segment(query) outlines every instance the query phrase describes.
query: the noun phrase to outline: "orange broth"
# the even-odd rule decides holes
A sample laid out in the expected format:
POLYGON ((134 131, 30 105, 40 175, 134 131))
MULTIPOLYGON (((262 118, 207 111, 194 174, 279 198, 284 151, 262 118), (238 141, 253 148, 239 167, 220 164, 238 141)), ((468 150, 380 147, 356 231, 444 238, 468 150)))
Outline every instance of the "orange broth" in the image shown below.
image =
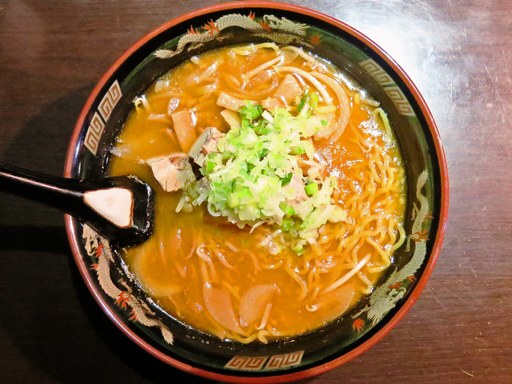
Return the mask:
MULTIPOLYGON (((154 83, 145 94, 149 108, 140 106, 130 114, 117 139, 110 165, 111 175, 133 174, 149 183, 156 193, 155 225, 152 237, 142 245, 125 250, 126 260, 145 290, 168 312, 188 325, 219 337, 248 342, 254 340, 261 329, 263 313, 255 322, 243 328, 243 335, 226 328, 205 308, 203 275, 207 274, 212 285, 229 295, 228 311, 238 313, 244 293, 256 286, 275 286, 276 290, 264 327, 265 334, 258 337, 261 341, 304 333, 319 327, 341 315, 368 293, 392 260, 392 247, 402 238, 399 228, 402 224, 405 205, 405 187, 404 172, 398 147, 392 133, 387 131, 374 106, 364 102, 365 92, 346 81, 347 76, 337 77, 349 97, 351 106, 349 122, 343 135, 333 144, 326 140, 314 141, 318 158, 327 163, 327 171, 337 177, 338 186, 333 197, 337 204, 347 210, 348 217, 345 222, 327 224, 322 227, 316 244, 308 245, 302 256, 287 248, 274 256, 260 243, 277 229, 266 224, 251 231, 249 227, 241 229, 221 218, 211 217, 203 206, 195 207, 191 213, 174 212, 182 192, 165 193, 155 180, 148 165, 143 162, 148 159, 181 151, 173 131, 172 121, 166 111, 170 97, 179 99, 178 111, 187 108, 195 108, 197 134, 207 127, 217 127, 222 133, 230 129, 220 114, 222 109, 215 103, 220 90, 242 98, 244 94, 264 94, 277 76, 259 75, 254 77, 241 92, 236 92, 234 78, 241 82, 243 74, 277 56, 272 49, 260 49, 249 55, 235 55, 228 47, 198 56, 194 63, 189 60, 161 77, 157 93, 154 83), (334 289, 327 290, 366 255, 371 255, 368 263, 346 282, 334 289), (212 265, 208 266, 195 252, 201 244, 210 250, 212 265), (213 76, 197 86, 198 77, 216 63, 218 67, 213 76), (228 266, 212 253, 216 248, 223 256, 228 266), (216 82, 215 87, 205 88, 212 79, 216 82)), ((299 56, 292 63, 298 67, 306 68, 310 65, 299 56)), ((327 64, 336 76, 339 70, 327 64)), ((219 306, 226 305, 226 301, 219 298, 219 306)), ((278 81, 285 75, 277 74, 278 81)))

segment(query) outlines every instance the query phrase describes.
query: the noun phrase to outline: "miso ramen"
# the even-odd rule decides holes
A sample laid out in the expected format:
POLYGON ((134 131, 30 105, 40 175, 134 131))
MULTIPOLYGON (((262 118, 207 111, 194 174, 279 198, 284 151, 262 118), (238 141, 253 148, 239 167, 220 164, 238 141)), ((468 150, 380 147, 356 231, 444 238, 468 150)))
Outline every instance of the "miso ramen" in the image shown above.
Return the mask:
POLYGON ((377 102, 337 67, 297 47, 264 43, 218 49, 193 57, 157 79, 146 92, 134 100, 134 106, 112 150, 110 169, 112 175, 133 174, 149 183, 156 192, 155 226, 153 236, 142 245, 124 250, 127 262, 143 288, 165 310, 184 323, 220 338, 247 343, 256 340, 265 343, 269 340, 301 334, 315 329, 341 316, 372 291, 381 274, 392 264, 394 251, 404 242, 405 176, 399 150, 386 115, 377 102))

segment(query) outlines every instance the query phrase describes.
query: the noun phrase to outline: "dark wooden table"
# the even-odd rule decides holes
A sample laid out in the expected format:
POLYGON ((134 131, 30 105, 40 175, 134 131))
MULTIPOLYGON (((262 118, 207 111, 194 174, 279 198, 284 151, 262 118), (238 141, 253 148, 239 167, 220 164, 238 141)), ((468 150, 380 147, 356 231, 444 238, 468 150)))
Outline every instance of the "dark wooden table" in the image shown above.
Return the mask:
MULTIPOLYGON (((406 318, 382 341, 360 357, 308 383, 512 383, 512 0, 363 1, 306 0, 291 2, 312 7, 350 23, 378 43, 406 70, 426 99, 439 126, 448 159, 451 188, 450 216, 444 247, 436 269, 423 294, 406 318)), ((185 383, 205 382, 161 364, 131 343, 113 326, 89 295, 72 261, 60 213, 19 198, 0 193, 0 383, 142 383, 146 382, 185 383)), ((96 81, 118 56, 141 36, 173 17, 215 1, 103 1, 0 0, 0 161, 61 175, 68 141, 77 115, 96 81)))

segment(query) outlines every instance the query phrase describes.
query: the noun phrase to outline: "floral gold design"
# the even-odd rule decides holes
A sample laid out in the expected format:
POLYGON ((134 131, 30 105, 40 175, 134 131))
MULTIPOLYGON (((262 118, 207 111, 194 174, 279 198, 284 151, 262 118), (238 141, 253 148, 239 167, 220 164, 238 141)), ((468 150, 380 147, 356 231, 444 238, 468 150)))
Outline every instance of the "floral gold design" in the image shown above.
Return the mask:
POLYGON ((309 41, 311 44, 315 46, 320 44, 322 40, 322 38, 320 34, 315 33, 310 36, 309 41))
POLYGON ((98 259, 102 255, 103 249, 103 244, 99 244, 94 254, 94 256, 98 259))
POLYGON ((191 27, 187 30, 187 34, 192 35, 196 35, 200 33, 192 26, 189 26, 191 27))
POLYGON ((120 292, 115 302, 116 305, 123 309, 127 309, 129 298, 128 294, 127 293, 122 291, 123 292, 120 292))
POLYGON ((131 321, 135 321, 133 322, 137 321, 137 314, 135 310, 134 312, 133 308, 130 312, 130 315, 129 320, 131 321))
POLYGON ((220 32, 219 29, 213 20, 210 20, 208 23, 203 26, 203 29, 207 31, 208 31, 209 35, 212 36, 213 36, 219 33, 220 32))
POLYGON ((263 30, 268 31, 266 32, 271 32, 272 30, 269 24, 266 22, 262 20, 261 19, 260 24, 263 30))
POLYGON ((211 20, 202 26, 197 28, 191 25, 186 34, 180 37, 175 49, 159 49, 153 54, 158 58, 165 59, 170 58, 186 50, 191 51, 200 47, 205 43, 215 39, 220 40, 227 36, 226 30, 236 28, 254 32, 256 36, 264 37, 275 42, 280 43, 303 42, 308 26, 304 24, 289 20, 283 17, 279 18, 273 15, 265 15, 261 18, 257 18, 255 12, 251 11, 248 15, 234 14, 225 15, 215 20, 211 20))
POLYGON ((142 302, 135 296, 131 292, 128 286, 124 281, 120 280, 116 283, 113 280, 111 274, 111 268, 114 263, 114 259, 107 241, 101 237, 88 225, 84 225, 82 235, 84 242, 84 247, 88 255, 97 262, 91 263, 91 267, 96 273, 97 280, 99 285, 105 294, 108 295, 121 310, 125 311, 130 310, 128 319, 148 327, 158 327, 164 340, 169 344, 173 344, 174 339, 172 334, 169 330, 155 315, 146 304, 142 302), (118 285, 124 286, 122 290, 118 285))
POLYGON ((353 330, 358 332, 358 333, 362 331, 365 325, 365 323, 364 319, 360 318, 358 318, 354 320, 352 324, 352 328, 353 330))
POLYGON ((417 232, 410 235, 410 239, 411 239, 416 242, 420 241, 424 241, 428 240, 428 234, 429 234, 428 230, 424 230, 417 232))
POLYGON ((397 282, 388 286, 391 290, 400 288, 402 286, 402 282, 400 281, 398 282, 397 282))
MULTIPOLYGON (((374 292, 370 295, 369 304, 360 311, 352 316, 358 320, 364 315, 375 325, 392 309, 395 307, 399 300, 403 298, 407 292, 409 285, 416 281, 416 273, 422 266, 426 256, 428 235, 429 231, 428 226, 428 221, 432 220, 432 215, 429 210, 429 204, 425 194, 423 192, 428 179, 428 172, 425 170, 419 175, 416 186, 416 197, 418 204, 413 209, 413 215, 414 219, 411 230, 412 234, 408 236, 406 250, 409 251, 414 247, 413 253, 410 261, 399 270, 393 272, 389 277, 385 283, 376 288, 374 292)), ((357 328, 359 333, 362 329, 363 325, 357 328)), ((352 327, 355 328, 355 321, 352 327)))

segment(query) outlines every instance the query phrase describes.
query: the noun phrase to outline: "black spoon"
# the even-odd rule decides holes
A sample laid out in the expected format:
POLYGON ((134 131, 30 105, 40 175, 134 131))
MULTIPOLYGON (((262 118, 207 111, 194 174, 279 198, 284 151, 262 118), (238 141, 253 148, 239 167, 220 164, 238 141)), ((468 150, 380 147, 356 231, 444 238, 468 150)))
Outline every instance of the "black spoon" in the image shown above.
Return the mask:
POLYGON ((129 176, 110 177, 97 180, 80 180, 57 177, 31 171, 5 164, 0 162, 0 190, 31 199, 62 210, 88 224, 105 237, 112 243, 122 246, 129 246, 143 242, 151 235, 153 220, 153 207, 154 197, 152 189, 146 184, 135 177, 129 176))

